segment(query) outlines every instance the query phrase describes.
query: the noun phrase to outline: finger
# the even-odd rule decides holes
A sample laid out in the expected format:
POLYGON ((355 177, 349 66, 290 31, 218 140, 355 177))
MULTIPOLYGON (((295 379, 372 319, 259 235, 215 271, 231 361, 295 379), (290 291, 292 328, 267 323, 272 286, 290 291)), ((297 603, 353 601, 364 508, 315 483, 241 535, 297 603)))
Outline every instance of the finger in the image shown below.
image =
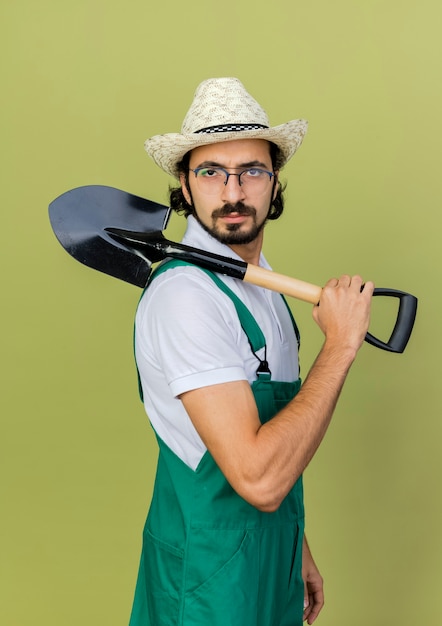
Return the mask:
POLYGON ((304 608, 303 621, 305 621, 309 624, 313 623, 312 620, 313 618, 314 621, 315 617, 312 618, 312 612, 314 603, 313 597, 309 595, 309 598, 305 599, 304 604, 304 608))
POLYGON ((322 591, 310 595, 309 604, 309 612, 307 618, 307 623, 310 625, 314 623, 324 605, 324 595, 322 591))
POLYGON ((309 598, 309 596, 307 595, 305 595, 304 600, 304 618, 303 616, 304 621, 305 621, 310 613, 311 609, 309 598))
POLYGON ((368 281, 361 286, 361 291, 365 291, 363 292, 366 293, 371 296, 373 293, 375 286, 373 282, 372 281, 368 281))
POLYGON ((355 275, 353 276, 352 276, 350 281, 351 285, 358 289, 360 291, 362 287, 363 283, 363 280, 361 276, 359 275, 355 275))
POLYGON ((349 287, 352 281, 352 279, 350 275, 344 274, 339 279, 339 286, 342 286, 349 287))
POLYGON ((325 286, 326 287, 335 287, 337 286, 339 282, 337 278, 332 278, 328 280, 325 286))
MULTIPOLYGON (((343 275, 339 280, 339 285, 341 286, 350 287, 356 291, 361 292, 364 290, 365 286, 363 279, 360 275, 348 276, 350 275, 343 275)), ((371 293, 374 288, 374 284, 368 281, 367 283, 367 293, 371 293)))
POLYGON ((309 595, 307 587, 308 586, 304 584, 304 616, 309 609, 310 604, 309 595))

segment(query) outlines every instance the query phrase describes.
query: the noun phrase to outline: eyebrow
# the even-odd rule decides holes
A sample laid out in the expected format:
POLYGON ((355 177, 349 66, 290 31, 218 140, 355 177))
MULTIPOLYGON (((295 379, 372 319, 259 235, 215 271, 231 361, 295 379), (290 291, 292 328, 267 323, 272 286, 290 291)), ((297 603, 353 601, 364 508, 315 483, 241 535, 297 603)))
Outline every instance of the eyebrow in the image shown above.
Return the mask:
POLYGON ((254 161, 246 162, 234 167, 229 167, 222 164, 218 162, 212 161, 204 161, 197 165, 194 169, 209 167, 217 167, 225 169, 241 169, 255 167, 259 167, 263 168, 267 170, 269 166, 261 161, 255 160, 254 161))

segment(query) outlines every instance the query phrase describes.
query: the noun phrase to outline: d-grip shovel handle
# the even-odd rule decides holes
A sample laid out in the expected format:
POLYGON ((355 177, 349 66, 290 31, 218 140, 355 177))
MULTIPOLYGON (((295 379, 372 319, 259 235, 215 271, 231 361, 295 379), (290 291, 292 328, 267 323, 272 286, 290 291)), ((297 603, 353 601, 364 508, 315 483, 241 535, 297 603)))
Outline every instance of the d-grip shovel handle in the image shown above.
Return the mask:
POLYGON ((385 343, 369 333, 366 334, 365 341, 376 347, 390 352, 401 353, 404 351, 412 332, 416 314, 418 301, 416 297, 408 293, 393 289, 383 288, 375 288, 373 296, 382 296, 395 297, 399 298, 399 307, 398 314, 394 328, 389 340, 385 343))
MULTIPOLYGON (((373 296, 399 297, 399 310, 393 331, 388 342, 384 342, 369 333, 366 334, 365 341, 376 347, 390 352, 401 353, 405 350, 413 329, 417 308, 417 298, 409 293, 389 288, 374 288, 373 296)), ((270 271, 260 267, 248 264, 243 280, 255 284, 272 289, 301 300, 315 304, 319 303, 322 289, 318 286, 270 271)))

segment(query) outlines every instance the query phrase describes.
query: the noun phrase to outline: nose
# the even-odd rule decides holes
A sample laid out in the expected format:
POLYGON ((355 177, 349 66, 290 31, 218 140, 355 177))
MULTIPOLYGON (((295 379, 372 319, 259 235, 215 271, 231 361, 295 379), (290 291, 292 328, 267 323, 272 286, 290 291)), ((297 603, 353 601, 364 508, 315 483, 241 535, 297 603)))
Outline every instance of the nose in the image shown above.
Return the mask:
POLYGON ((240 185, 240 180, 238 174, 230 174, 225 185, 224 184, 222 190, 221 199, 225 202, 233 203, 245 197, 243 186, 240 185))

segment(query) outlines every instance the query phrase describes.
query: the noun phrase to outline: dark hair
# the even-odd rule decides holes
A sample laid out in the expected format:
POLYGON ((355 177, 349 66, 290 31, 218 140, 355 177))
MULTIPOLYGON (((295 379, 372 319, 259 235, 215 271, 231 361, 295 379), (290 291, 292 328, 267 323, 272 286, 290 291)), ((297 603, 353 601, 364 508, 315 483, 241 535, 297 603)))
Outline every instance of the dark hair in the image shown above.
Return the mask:
MULTIPOLYGON (((186 217, 194 213, 194 208, 187 202, 180 187, 169 187, 169 197, 170 207, 179 214, 183 214, 186 217)), ((287 185, 277 181, 278 188, 276 196, 271 205, 269 213, 267 217, 268 220, 277 220, 281 215, 284 208, 284 198, 283 193, 287 185)), ((177 165, 179 172, 184 174, 187 188, 190 192, 188 181, 188 170, 190 158, 190 153, 189 151, 177 165)), ((279 148, 274 144, 270 142, 270 152, 273 169, 279 169, 281 161, 281 154, 279 148)))

